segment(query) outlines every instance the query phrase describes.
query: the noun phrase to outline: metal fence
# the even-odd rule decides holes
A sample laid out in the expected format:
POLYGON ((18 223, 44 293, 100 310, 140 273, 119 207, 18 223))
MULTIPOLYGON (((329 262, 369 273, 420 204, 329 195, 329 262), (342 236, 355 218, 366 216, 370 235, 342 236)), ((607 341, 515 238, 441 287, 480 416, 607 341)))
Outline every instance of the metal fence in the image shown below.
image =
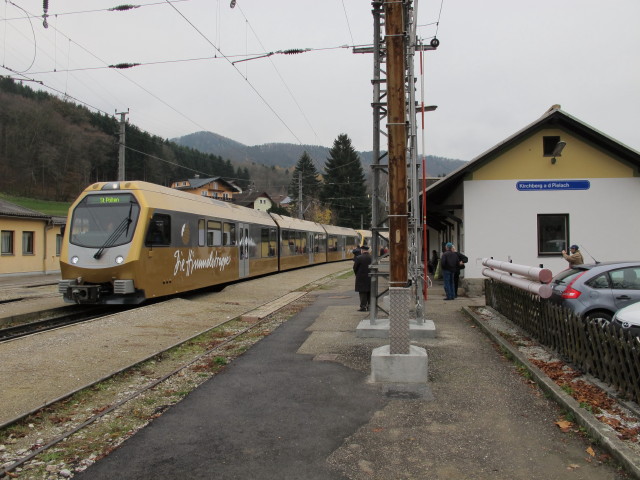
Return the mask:
POLYGON ((601 326, 583 321, 569 310, 554 304, 538 296, 506 284, 486 279, 485 284, 486 304, 506 317, 525 331, 540 343, 552 349, 583 372, 594 376, 618 391, 624 397, 640 403, 640 337, 634 336, 611 325, 601 326))

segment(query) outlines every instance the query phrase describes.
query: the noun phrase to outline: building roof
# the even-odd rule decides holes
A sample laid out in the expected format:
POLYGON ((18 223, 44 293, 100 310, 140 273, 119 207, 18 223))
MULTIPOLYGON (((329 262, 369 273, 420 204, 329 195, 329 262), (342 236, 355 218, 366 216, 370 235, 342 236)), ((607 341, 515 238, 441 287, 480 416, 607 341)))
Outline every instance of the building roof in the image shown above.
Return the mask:
POLYGON ((233 199, 236 204, 245 206, 252 205, 255 201, 257 199, 261 197, 265 197, 273 204, 275 203, 269 195, 265 192, 249 191, 234 195, 233 199))
POLYGON ((622 161, 630 164, 640 169, 640 153, 612 138, 563 111, 559 105, 553 105, 546 113, 533 122, 470 161, 431 186, 427 186, 427 198, 437 198, 448 194, 454 186, 464 179, 466 174, 493 160, 526 138, 543 129, 555 128, 564 130, 605 151, 622 161))
MULTIPOLYGON (((230 187, 235 190, 239 193, 242 193, 242 189, 236 185, 231 181, 223 178, 223 177, 218 176, 216 177, 203 178, 199 178, 186 179, 189 184, 188 186, 178 186, 173 188, 180 190, 189 190, 193 189, 200 188, 210 183, 215 182, 221 182, 226 184, 230 187)), ((173 183, 182 181, 186 181, 184 180, 179 180, 173 183)))
POLYGON ((20 206, 0 198, 0 216, 6 216, 28 218, 48 220, 52 218, 51 216, 36 211, 25 207, 20 206))

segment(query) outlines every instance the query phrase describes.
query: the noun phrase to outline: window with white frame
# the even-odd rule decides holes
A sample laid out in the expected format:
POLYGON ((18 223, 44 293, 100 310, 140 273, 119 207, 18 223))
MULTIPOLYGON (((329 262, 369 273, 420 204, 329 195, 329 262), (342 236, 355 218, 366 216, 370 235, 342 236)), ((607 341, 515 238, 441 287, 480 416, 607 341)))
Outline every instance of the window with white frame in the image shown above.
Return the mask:
POLYGON ((14 255, 14 231, 3 230, 1 233, 1 255, 14 255))
POLYGON ((60 256, 62 247, 62 241, 63 237, 61 234, 57 234, 56 237, 56 256, 60 256))
POLYGON ((24 231, 22 235, 22 255, 34 255, 34 240, 35 232, 31 231, 24 231))

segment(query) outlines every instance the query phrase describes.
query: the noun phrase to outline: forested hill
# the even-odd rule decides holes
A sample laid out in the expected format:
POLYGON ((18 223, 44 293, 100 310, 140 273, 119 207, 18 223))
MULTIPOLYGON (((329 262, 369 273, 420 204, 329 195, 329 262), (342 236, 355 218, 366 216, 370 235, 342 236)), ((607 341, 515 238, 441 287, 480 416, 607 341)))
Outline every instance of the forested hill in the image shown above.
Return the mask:
MULTIPOLYGON (((329 153, 329 148, 315 145, 304 145, 284 143, 274 143, 252 146, 248 146, 212 132, 201 131, 171 140, 177 143, 207 153, 209 153, 237 161, 289 168, 295 165, 305 150, 309 155, 320 172, 323 168, 329 153)), ((466 163, 465 161, 434 156, 427 156, 429 176, 443 176, 453 171, 466 163)), ((358 152, 364 165, 371 165, 373 158, 373 152, 358 152)))
MULTIPOLYGON (((92 112, 84 107, 17 83, 10 79, 0 77, 0 191, 11 195, 58 201, 71 201, 88 185, 97 181, 110 181, 118 178, 118 123, 114 116, 92 112)), ((227 158, 197 151, 150 134, 127 122, 126 129, 126 155, 125 178, 145 181, 168 186, 174 181, 193 177, 197 174, 233 178, 244 189, 249 183, 249 170, 245 167, 236 166, 227 158)))

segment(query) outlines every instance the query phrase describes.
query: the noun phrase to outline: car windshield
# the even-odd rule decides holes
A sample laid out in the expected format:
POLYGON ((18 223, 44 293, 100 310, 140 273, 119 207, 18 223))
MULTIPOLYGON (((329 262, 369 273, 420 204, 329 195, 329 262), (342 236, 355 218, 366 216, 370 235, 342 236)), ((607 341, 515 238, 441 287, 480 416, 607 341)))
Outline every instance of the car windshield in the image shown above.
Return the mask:
POLYGON ((578 269, 572 268, 574 269, 568 269, 560 273, 554 277, 553 282, 558 285, 567 285, 586 270, 582 269, 578 269))
POLYGON ((133 236, 140 208, 132 194, 110 193, 102 194, 88 195, 76 206, 71 223, 70 238, 70 243, 80 246, 98 249, 120 245, 130 242, 133 236))

